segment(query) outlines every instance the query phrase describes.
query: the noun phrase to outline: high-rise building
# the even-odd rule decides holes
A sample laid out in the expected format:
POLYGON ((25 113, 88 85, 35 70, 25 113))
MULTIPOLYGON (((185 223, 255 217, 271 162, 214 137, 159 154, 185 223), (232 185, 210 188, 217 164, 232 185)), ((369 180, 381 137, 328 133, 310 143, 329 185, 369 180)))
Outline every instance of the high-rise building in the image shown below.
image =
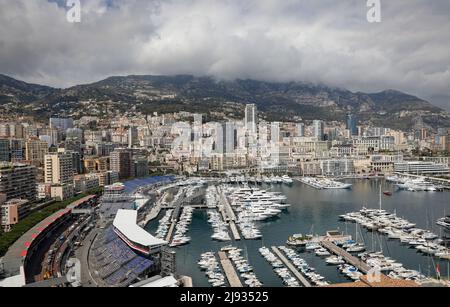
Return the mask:
POLYGON ((36 168, 30 165, 19 163, 0 162, 0 193, 7 195, 7 200, 14 199, 26 199, 30 201, 35 201, 37 192, 36 187, 36 168))
POLYGON ((133 158, 134 162, 135 172, 135 176, 139 178, 140 177, 145 177, 149 175, 148 161, 146 156, 138 156, 133 158))
POLYGON ((24 140, 22 139, 0 139, 0 161, 15 162, 19 162, 23 161, 25 157, 24 152, 24 140))
POLYGON ((101 186, 106 186, 111 185, 115 183, 119 182, 119 176, 117 172, 112 171, 108 171, 106 172, 100 173, 98 174, 100 187, 101 186))
POLYGON ((48 143, 37 138, 29 138, 25 143, 25 159, 30 162, 34 165, 38 166, 42 166, 44 164, 45 156, 48 152, 48 143))
POLYGON ((305 125, 303 123, 299 123, 298 125, 297 123, 297 136, 300 137, 305 137, 305 125))
POLYGON ((45 170, 44 168, 45 183, 58 184, 73 184, 74 173, 73 164, 73 155, 69 152, 58 152, 45 155, 45 170))
POLYGON ((0 123, 0 137, 4 137, 9 138, 7 137, 19 138, 23 138, 24 136, 24 126, 20 123, 0 123))
POLYGON ((57 129, 45 128, 47 129, 41 129, 39 133, 39 138, 44 141, 45 141, 51 145, 58 145, 59 143, 62 139, 61 132, 57 129))
POLYGON ((74 173, 81 174, 83 173, 83 167, 82 156, 79 152, 73 151, 65 151, 71 154, 72 158, 72 166, 74 173))
POLYGON ((9 139, 0 139, 0 161, 10 162, 11 161, 10 152, 10 143, 9 139))
POLYGON ((357 121, 356 117, 352 114, 348 114, 347 119, 347 128, 350 132, 351 135, 354 136, 358 135, 357 121))
POLYGON ((80 154, 82 154, 82 144, 80 140, 75 138, 68 138, 64 141, 64 145, 65 151, 71 151, 76 152, 80 154))
POLYGON ((138 140, 138 131, 136 126, 131 126, 128 131, 128 146, 129 148, 133 148, 133 146, 137 144, 138 140))
POLYGON ((22 139, 10 139, 10 157, 12 162, 20 162, 24 160, 24 147, 25 149, 24 140, 22 139))
POLYGON ((320 120, 315 120, 314 119, 313 124, 314 137, 321 141, 324 140, 324 122, 320 120))
POLYGON ((120 149, 115 149, 110 155, 110 166, 111 170, 116 172, 119 174, 119 178, 122 179, 131 178, 135 176, 135 168, 133 158, 133 153, 131 150, 122 148, 120 149))
POLYGON ((55 118, 50 118, 50 128, 55 129, 61 130, 65 132, 68 129, 73 128, 73 119, 71 118, 59 118, 53 117, 55 118))
POLYGON ((66 138, 77 139, 81 141, 85 140, 84 139, 84 133, 83 129, 77 128, 70 128, 65 131, 66 137, 66 138))
POLYGON ((245 110, 245 128, 246 128, 248 132, 255 133, 257 132, 257 108, 255 104, 247 104, 245 110))
POLYGON ((99 156, 110 156, 111 152, 113 152, 117 147, 118 149, 119 145, 114 143, 109 143, 104 142, 100 143, 96 143, 94 147, 95 147, 95 153, 99 156))

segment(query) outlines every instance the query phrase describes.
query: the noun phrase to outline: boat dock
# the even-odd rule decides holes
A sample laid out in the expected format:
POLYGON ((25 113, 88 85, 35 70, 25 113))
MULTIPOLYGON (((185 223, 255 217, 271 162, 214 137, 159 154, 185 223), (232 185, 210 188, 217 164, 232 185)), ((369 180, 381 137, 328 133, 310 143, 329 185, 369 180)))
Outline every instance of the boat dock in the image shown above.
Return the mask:
POLYGON ((176 221, 172 221, 171 225, 168 231, 167 235, 165 239, 165 241, 170 242, 172 237, 172 235, 176 225, 176 221))
POLYGON ((330 241, 324 240, 320 242, 322 246, 334 254, 342 257, 346 262, 355 267, 360 271, 363 273, 367 274, 371 269, 372 268, 358 258, 354 256, 353 256, 349 253, 336 245, 332 242, 330 241))
POLYGON ((230 224, 230 229, 233 235, 234 239, 238 241, 242 239, 241 238, 239 234, 238 230, 234 221, 230 221, 229 226, 230 224))
POLYGON ((230 229, 235 240, 239 241, 241 238, 238 230, 235 223, 236 221, 236 216, 226 196, 219 188, 220 198, 220 202, 219 211, 222 215, 224 221, 228 221, 229 223, 230 229))
POLYGON ((218 253, 220 261, 222 267, 229 284, 231 288, 239 288, 243 287, 243 286, 231 262, 224 251, 219 251, 218 253))
POLYGON ((283 254, 278 248, 273 246, 272 249, 276 255, 283 263, 294 275, 302 284, 305 287, 312 287, 312 286, 308 280, 297 270, 294 266, 283 254))

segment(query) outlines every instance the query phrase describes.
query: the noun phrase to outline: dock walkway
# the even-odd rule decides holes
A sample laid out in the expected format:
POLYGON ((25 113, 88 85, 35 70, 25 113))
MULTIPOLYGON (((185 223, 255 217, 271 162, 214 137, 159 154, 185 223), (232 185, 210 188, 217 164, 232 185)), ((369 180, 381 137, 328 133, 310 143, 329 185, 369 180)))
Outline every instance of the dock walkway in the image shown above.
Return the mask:
POLYGON ((344 260, 351 265, 355 267, 362 272, 366 274, 371 270, 371 267, 364 262, 358 258, 352 255, 346 251, 336 245, 332 242, 330 241, 324 240, 320 242, 322 246, 327 249, 334 254, 343 257, 344 260))
POLYGON ((171 225, 168 231, 167 235, 165 239, 165 241, 170 242, 171 242, 172 235, 176 225, 176 222, 173 221, 171 224, 171 225))
POLYGON ((221 251, 218 252, 218 253, 220 261, 221 264, 226 277, 229 283, 230 287, 235 288, 239 288, 243 287, 243 286, 231 262, 228 258, 225 252, 221 251))
POLYGON ((236 225, 234 221, 230 221, 229 226, 230 224, 230 229, 232 233, 235 240, 237 241, 241 240, 241 238, 236 225))
POLYGON ((238 230, 235 223, 236 221, 236 216, 226 196, 221 189, 218 189, 220 194, 219 202, 220 201, 219 211, 222 215, 224 221, 228 221, 229 223, 230 229, 235 240, 237 241, 241 240, 241 238, 238 230))
POLYGON ((283 254, 277 247, 272 247, 272 249, 274 252, 280 259, 284 264, 294 275, 301 283, 304 287, 312 287, 311 283, 297 270, 294 266, 283 254))

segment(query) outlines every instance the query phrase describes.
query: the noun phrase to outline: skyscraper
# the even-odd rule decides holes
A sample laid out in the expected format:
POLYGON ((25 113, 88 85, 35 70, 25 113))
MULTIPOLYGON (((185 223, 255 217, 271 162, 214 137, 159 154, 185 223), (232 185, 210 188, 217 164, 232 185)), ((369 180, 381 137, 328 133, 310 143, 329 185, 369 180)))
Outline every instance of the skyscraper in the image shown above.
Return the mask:
POLYGON ((248 132, 256 133, 257 131, 257 108, 255 104, 247 104, 245 110, 245 128, 246 128, 248 132))
POLYGON ((133 148, 133 147, 138 141, 138 131, 136 126, 131 126, 128 131, 128 146, 129 148, 133 148))
POLYGON ((314 137, 321 141, 324 140, 324 122, 320 120, 315 120, 314 119, 313 124, 314 137))
POLYGON ((357 121, 356 117, 352 114, 348 114, 347 119, 347 128, 350 132, 350 134, 354 136, 357 135, 358 135, 357 121))

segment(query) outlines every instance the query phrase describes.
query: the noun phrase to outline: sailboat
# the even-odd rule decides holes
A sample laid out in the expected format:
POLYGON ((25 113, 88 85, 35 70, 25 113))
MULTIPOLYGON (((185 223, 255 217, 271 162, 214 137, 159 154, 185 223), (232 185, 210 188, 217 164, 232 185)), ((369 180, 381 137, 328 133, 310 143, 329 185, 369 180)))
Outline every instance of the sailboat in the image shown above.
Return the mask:
POLYGON ((356 242, 347 247, 346 251, 350 253, 357 253, 365 251, 365 245, 361 243, 358 243, 358 228, 359 224, 357 223, 355 223, 356 227, 355 241, 356 242))

